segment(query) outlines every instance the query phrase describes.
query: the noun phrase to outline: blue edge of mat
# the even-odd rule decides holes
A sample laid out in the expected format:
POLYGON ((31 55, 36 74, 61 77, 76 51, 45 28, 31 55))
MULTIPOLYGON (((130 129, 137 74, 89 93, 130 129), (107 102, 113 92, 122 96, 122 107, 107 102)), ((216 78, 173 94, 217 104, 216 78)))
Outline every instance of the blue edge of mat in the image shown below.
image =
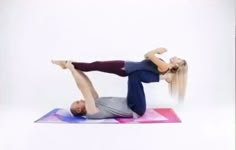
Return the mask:
POLYGON ((71 123, 77 123, 75 122, 86 120, 86 117, 82 116, 78 116, 74 117, 76 116, 73 116, 69 115, 71 116, 67 115, 69 116, 64 116, 56 115, 56 112, 59 110, 61 110, 61 108, 57 108, 49 112, 37 120, 33 122, 36 122, 34 123, 38 122, 43 119, 47 117, 52 115, 53 114, 57 116, 60 120, 71 123))

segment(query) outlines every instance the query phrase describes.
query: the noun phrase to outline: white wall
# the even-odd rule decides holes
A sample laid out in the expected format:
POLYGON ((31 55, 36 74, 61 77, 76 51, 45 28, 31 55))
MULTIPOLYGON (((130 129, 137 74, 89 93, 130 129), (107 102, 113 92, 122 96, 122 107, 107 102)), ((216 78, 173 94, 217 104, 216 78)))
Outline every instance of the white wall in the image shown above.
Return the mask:
MULTIPOLYGON (((141 60, 145 52, 154 48, 161 47, 166 47, 169 51, 163 56, 167 61, 169 57, 176 55, 187 59, 189 66, 189 81, 186 101, 193 104, 204 103, 212 105, 216 103, 221 104, 234 102, 234 77, 235 73, 234 62, 235 57, 234 45, 235 39, 234 4, 234 0, 181 0, 177 1, 171 0, 124 0, 116 1, 102 0, 98 1, 94 0, 85 1, 73 0, 60 0, 56 1, 52 0, 23 0, 19 1, 15 0, 0 1, 0 66, 1 70, 0 79, 0 104, 30 105, 40 107, 47 107, 66 106, 73 100, 81 96, 76 87, 70 73, 50 64, 50 59, 69 59, 81 61, 106 60, 114 59, 135 60, 141 60)), ((116 76, 99 73, 88 73, 101 95, 125 96, 127 88, 126 83, 127 79, 116 76)), ((145 86, 148 101, 149 105, 155 105, 167 103, 172 104, 176 102, 168 96, 167 84, 163 83, 153 83, 145 86)))

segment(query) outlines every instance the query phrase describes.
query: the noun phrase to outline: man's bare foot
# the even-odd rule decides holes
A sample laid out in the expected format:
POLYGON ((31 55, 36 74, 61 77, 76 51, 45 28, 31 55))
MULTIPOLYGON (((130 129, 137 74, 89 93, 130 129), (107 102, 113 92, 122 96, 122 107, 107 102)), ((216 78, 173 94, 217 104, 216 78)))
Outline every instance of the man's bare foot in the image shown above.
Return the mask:
POLYGON ((59 65, 62 69, 66 69, 67 68, 66 65, 67 61, 63 60, 52 60, 51 62, 54 64, 59 65))
POLYGON ((67 61, 65 65, 65 67, 69 69, 69 70, 73 70, 74 68, 74 66, 71 61, 67 61))

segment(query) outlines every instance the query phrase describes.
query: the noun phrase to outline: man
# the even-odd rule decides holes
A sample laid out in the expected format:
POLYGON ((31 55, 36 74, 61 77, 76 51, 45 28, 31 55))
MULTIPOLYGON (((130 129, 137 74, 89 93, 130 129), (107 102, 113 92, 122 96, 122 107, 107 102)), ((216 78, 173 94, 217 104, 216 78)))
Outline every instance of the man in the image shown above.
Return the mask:
POLYGON ((77 69, 75 69, 73 64, 69 61, 66 61, 64 64, 58 61, 52 61, 52 63, 59 65, 63 68, 66 68, 70 70, 74 79, 84 98, 84 100, 81 100, 73 102, 70 109, 72 114, 75 116, 85 116, 90 119, 100 119, 107 118, 128 117, 137 117, 136 113, 135 113, 128 107, 127 103, 127 99, 124 97, 99 97, 98 93, 97 93, 88 77, 82 72, 77 69))
MULTIPOLYGON (((185 60, 177 57, 172 57, 169 63, 167 63, 160 58, 155 55, 157 54, 161 54, 167 51, 165 48, 158 48, 153 50, 152 50, 145 54, 145 59, 141 61, 136 62, 132 61, 116 60, 102 61, 96 61, 88 63, 89 62, 71 62, 72 66, 74 66, 74 70, 80 70, 84 72, 93 71, 98 71, 117 75, 121 77, 128 77, 127 88, 128 88, 127 93, 126 99, 128 107, 129 108, 138 115, 141 116, 145 114, 146 108, 146 101, 144 89, 142 83, 149 83, 158 82, 161 80, 166 81, 169 85, 169 91, 172 96, 178 96, 179 100, 183 100, 184 99, 187 80, 187 71, 188 66, 185 60)), ((62 60, 57 61, 53 61, 53 63, 58 65, 65 69, 66 69, 66 62, 68 61, 62 60)), ((81 107, 86 105, 78 102, 77 103, 82 105, 81 107)), ((94 96, 94 90, 91 90, 94 96)), ((82 113, 85 109, 81 109, 82 113)), ((95 99, 98 97, 94 97, 95 99)))

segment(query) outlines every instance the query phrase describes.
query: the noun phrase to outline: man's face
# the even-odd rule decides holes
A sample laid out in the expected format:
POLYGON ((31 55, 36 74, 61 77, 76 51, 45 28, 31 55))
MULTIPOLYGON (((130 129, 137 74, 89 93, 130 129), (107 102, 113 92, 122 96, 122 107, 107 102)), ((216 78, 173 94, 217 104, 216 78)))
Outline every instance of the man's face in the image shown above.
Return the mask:
POLYGON ((74 113, 81 114, 85 114, 86 113, 85 104, 84 100, 78 100, 80 101, 76 101, 71 104, 71 111, 72 109, 74 113))

